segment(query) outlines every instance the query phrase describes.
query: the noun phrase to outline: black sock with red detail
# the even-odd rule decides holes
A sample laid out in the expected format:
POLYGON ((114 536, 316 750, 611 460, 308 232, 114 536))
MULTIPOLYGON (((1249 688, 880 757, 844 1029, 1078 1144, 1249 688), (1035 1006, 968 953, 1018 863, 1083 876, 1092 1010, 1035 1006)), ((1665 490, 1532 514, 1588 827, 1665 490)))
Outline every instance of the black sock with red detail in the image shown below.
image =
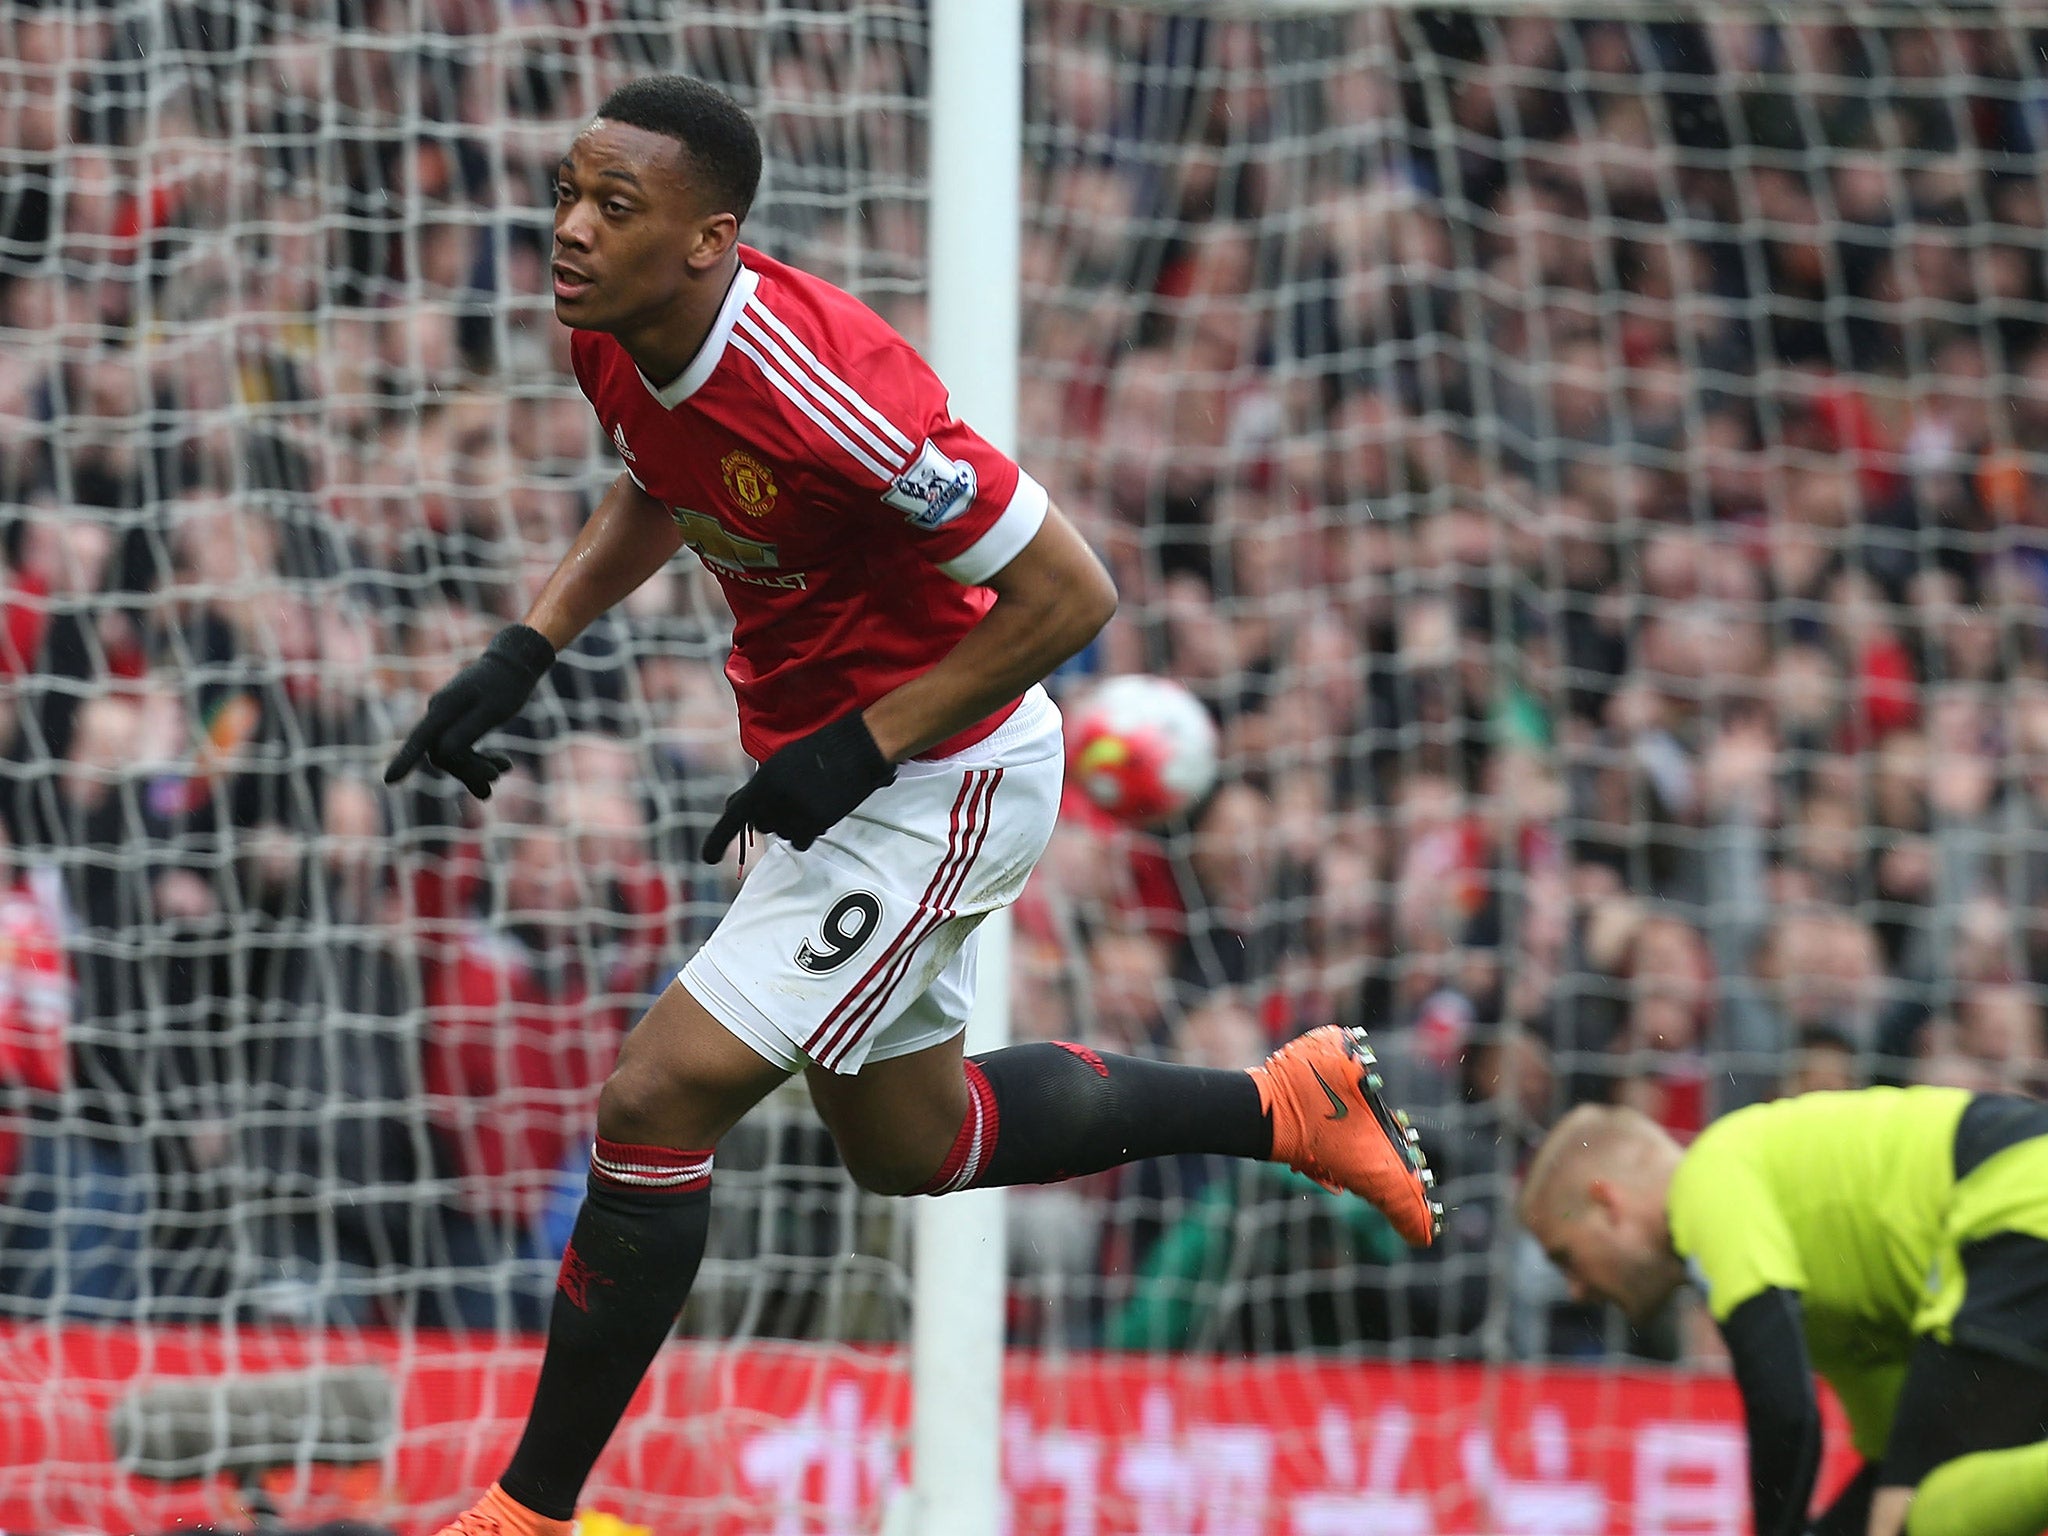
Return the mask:
POLYGON ((621 1144, 599 1139, 593 1156, 586 1197, 563 1255, 540 1376, 525 1432, 499 1486, 518 1503, 552 1519, 571 1519, 583 1484, 681 1310, 704 1252, 708 1227, 712 1154, 621 1144))
POLYGON ((1257 1159, 1271 1156, 1272 1125, 1248 1071, 1192 1067, 1100 1053, 1065 1041, 1015 1046, 969 1059, 965 1064, 970 1094, 969 1112, 950 1155, 923 1193, 1059 1181, 1145 1158, 1188 1153, 1210 1153, 1257 1159))

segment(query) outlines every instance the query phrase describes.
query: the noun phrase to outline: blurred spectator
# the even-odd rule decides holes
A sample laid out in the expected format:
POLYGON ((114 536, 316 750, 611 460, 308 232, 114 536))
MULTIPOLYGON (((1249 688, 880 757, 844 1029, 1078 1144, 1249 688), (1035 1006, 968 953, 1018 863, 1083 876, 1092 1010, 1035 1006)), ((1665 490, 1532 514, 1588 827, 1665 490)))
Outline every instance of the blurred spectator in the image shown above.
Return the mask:
POLYGON ((70 755, 54 785, 43 779, 19 799, 16 814, 24 855, 55 867, 77 989, 70 1040, 66 1118, 39 1131, 26 1152, 17 1191, 26 1209, 45 1214, 14 1245, 46 1256, 29 1261, 25 1295, 48 1299, 61 1281, 63 1305, 93 1316, 140 1305, 161 1289, 191 1299, 222 1280, 205 1252, 214 1237, 207 1206, 228 1151, 226 1131, 231 1073, 217 1030, 213 967, 219 951, 219 903, 209 864, 175 852, 216 824, 216 805, 185 750, 183 713, 168 694, 138 700, 109 695, 89 699, 78 709, 70 755), (101 851, 90 863, 76 858, 77 849, 101 851), (137 930, 152 936, 146 949, 132 942, 137 930))
POLYGON ((1841 1031, 1822 1025, 1802 1030, 1795 1043, 1779 1088, 1780 1097, 1790 1097, 1810 1092, 1845 1091, 1864 1086, 1858 1063, 1859 1055, 1854 1041, 1841 1031))
POLYGON ((1710 1113, 1708 1059, 1716 1003, 1710 957, 1704 939, 1692 925, 1674 917, 1650 916, 1637 926, 1620 976, 1627 986, 1626 1014, 1610 1046, 1615 1077, 1613 1099, 1638 1107, 1683 1142, 1702 1128, 1710 1113))
POLYGON ((415 1186, 431 1172, 425 1151, 420 1078, 411 1019, 417 999, 383 804, 368 783, 339 777, 326 780, 317 844, 295 873, 301 896, 268 914, 280 937, 273 985, 277 1012, 251 1050, 253 1112, 246 1121, 250 1164, 266 1178, 268 1220, 258 1239, 261 1281, 250 1301, 255 1311, 275 1316, 368 1322, 418 1284, 417 1270, 433 1262, 419 1238, 415 1186))
POLYGON ((2048 1087, 2048 1061, 2044 1061, 2043 1018, 2041 1006, 2031 989, 2009 984, 1980 986, 1964 994, 1958 1001, 1955 1049, 1960 1055, 1978 1064, 2001 1090, 2038 1094, 2048 1087))
POLYGON ((1083 1042, 1121 1054, 1158 1055, 1169 1046, 1169 1028, 1173 1013, 1168 956, 1164 946, 1153 936, 1140 932, 1104 933, 1088 947, 1087 994, 1091 1007, 1083 1042))
MULTIPOLYGON (((630 1019, 623 999, 605 994, 605 978, 579 939, 587 898, 569 839, 551 826, 512 828, 496 924, 474 919, 459 928, 452 952, 430 957, 425 1001, 429 1019, 422 1075, 439 1152, 454 1179, 454 1203, 441 1222, 448 1262, 459 1269, 485 1263, 541 1260, 536 1227, 560 1170, 572 1164, 630 1019)), ((503 1297, 457 1281, 456 1314, 474 1326, 491 1326, 503 1297)), ((535 1326, 546 1290, 512 1291, 513 1316, 535 1326)))
POLYGON ((1274 815, 1269 798, 1250 784, 1223 785, 1203 806, 1194 825, 1188 864, 1194 887, 1189 896, 1189 922, 1174 969, 1178 979, 1190 989, 1261 985, 1270 975, 1278 957, 1269 904, 1275 874, 1270 835, 1274 815))
MULTIPOLYGON (((5 868, 5 888, 0 893, 0 1107, 0 1189, 5 1189, 16 1167, 24 1135, 55 1119, 69 1075, 67 1057, 74 988, 69 961, 62 944, 61 915, 45 872, 21 866, 10 846, 0 841, 0 868, 5 868)), ((10 1245, 0 1238, 0 1255, 10 1245)))

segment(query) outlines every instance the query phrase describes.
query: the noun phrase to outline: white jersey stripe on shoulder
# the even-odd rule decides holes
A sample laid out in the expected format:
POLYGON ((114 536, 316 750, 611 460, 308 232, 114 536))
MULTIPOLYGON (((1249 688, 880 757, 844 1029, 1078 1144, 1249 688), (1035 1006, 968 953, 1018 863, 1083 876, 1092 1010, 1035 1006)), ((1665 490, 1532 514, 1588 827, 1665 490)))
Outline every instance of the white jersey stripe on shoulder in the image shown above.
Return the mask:
POLYGON ((852 407, 863 415, 906 455, 914 451, 918 444, 876 410, 856 391, 822 364, 755 292, 747 299, 746 312, 758 316, 829 386, 838 392, 852 407))
POLYGON ((729 341, 732 347, 755 362, 766 379, 857 462, 875 476, 879 483, 888 484, 897 471, 877 460, 864 448, 855 444, 834 420, 826 415, 745 337, 736 329, 729 341))
POLYGON ((736 330, 750 340, 781 367, 786 376, 883 461, 900 460, 903 455, 850 412, 843 403, 829 395, 789 354, 769 331, 758 324, 750 310, 742 315, 736 330))

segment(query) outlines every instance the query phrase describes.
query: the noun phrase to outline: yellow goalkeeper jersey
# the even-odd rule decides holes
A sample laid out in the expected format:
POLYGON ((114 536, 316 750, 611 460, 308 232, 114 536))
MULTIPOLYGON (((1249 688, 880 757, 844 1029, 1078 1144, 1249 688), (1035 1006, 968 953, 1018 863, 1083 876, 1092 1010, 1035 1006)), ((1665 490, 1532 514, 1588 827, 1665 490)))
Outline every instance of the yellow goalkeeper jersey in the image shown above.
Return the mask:
POLYGON ((1801 1296, 1811 1363, 1837 1390, 1864 1455, 1880 1454, 1913 1336, 1938 1323, 1933 1305, 1947 1288, 1943 1265, 1955 1246, 1951 1228, 1957 1127, 1971 1096, 1960 1089, 1912 1088, 1812 1094, 1738 1110, 1711 1124, 1687 1150, 1671 1185, 1668 1210, 1672 1239, 1717 1322, 1724 1322, 1744 1301, 1775 1287, 1801 1296))

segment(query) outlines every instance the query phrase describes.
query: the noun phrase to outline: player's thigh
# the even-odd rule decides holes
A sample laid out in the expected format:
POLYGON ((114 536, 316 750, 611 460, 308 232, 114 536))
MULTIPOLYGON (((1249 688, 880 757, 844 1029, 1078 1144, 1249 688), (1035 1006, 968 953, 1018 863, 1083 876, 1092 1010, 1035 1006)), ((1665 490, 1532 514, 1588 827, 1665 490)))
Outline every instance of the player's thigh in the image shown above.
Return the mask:
POLYGON ((2048 1370, 1983 1350, 1924 1337, 1917 1340, 1900 1393, 1877 1482, 1880 1491, 1914 1489, 1935 1467, 1976 1452, 2007 1449, 2048 1439, 2048 1370))
POLYGON ((690 991, 737 1035, 794 1072, 813 1064, 848 1077, 876 1061, 916 1052, 964 1029, 972 959, 972 934, 987 914, 1014 900, 1049 837, 1058 802, 1057 716, 1048 706, 1051 740, 1034 734, 1015 755, 969 765, 914 763, 804 851, 769 838, 722 922, 682 972, 690 991))
POLYGON ((716 929, 683 969, 682 982, 734 1034, 792 1073, 814 1063, 845 1075, 859 1071, 879 1037, 953 960, 974 922, 943 903, 948 861, 961 857, 962 835, 948 840, 942 804, 923 812, 939 819, 936 840, 870 820, 840 826, 802 852, 779 840, 769 840, 716 929))
POLYGON ((790 1070, 738 1036, 706 1008, 680 978, 672 982, 629 1034, 600 1097, 598 1131, 607 1140, 643 1145, 711 1149, 752 1106, 786 1079, 790 1070))
POLYGON ((859 1073, 849 1076, 812 1065, 806 1075, 812 1099, 857 1183, 877 1193, 906 1194, 925 1187, 943 1164, 968 1116, 969 1102, 963 1067, 964 1032, 958 1030, 917 1050, 866 1064, 859 1073))

